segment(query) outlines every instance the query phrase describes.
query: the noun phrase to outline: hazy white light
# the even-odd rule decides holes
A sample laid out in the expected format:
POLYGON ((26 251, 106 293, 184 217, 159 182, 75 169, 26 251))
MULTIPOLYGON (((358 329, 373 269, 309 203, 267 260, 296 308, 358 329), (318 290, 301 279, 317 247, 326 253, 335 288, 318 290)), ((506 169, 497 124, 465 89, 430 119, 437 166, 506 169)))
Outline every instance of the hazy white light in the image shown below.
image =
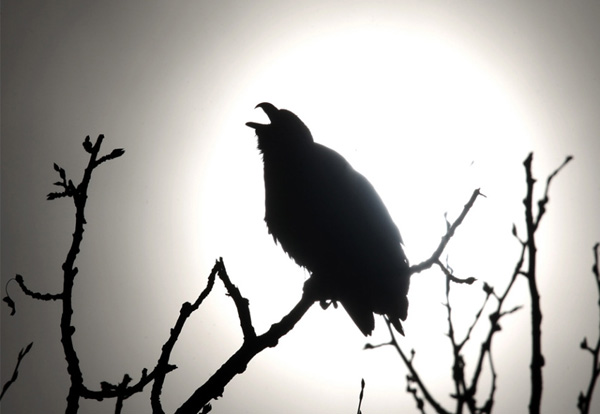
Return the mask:
MULTIPOLYGON (((511 103, 495 82, 494 77, 469 56, 442 40, 419 34, 388 30, 356 30, 305 41, 253 64, 258 67, 241 94, 236 90, 238 106, 221 125, 226 126, 217 145, 206 183, 215 199, 204 200, 203 216, 211 219, 202 226, 202 253, 209 260, 217 254, 228 257, 230 271, 247 278, 237 282, 251 301, 253 317, 260 331, 267 328, 299 298, 302 284, 309 275, 284 254, 267 233, 263 220, 264 210, 262 164, 253 132, 243 125, 248 120, 268 122, 262 111, 251 109, 259 102, 266 101, 295 112, 307 123, 317 141, 338 151, 371 181, 382 197, 401 231, 409 257, 414 264, 430 255, 445 230, 444 212, 454 219, 474 189, 480 187, 488 198, 479 202, 470 219, 475 225, 466 224, 461 232, 469 235, 465 239, 455 238, 456 253, 451 255, 451 264, 462 276, 495 277, 473 273, 495 259, 494 252, 508 247, 496 245, 496 232, 506 234, 510 224, 499 220, 492 223, 488 219, 518 203, 507 195, 522 178, 507 176, 503 164, 509 159, 519 161, 528 141, 511 103)), ((427 352, 433 342, 446 341, 441 333, 446 331, 442 277, 434 273, 413 277, 406 329, 411 332, 409 345, 443 360, 423 362, 423 369, 428 378, 445 383, 446 372, 438 368, 450 364, 443 352, 427 352)), ((318 343, 292 342, 297 355, 310 355, 311 364, 326 367, 333 352, 343 361, 340 348, 326 349, 328 331, 339 341, 355 345, 346 347, 347 358, 356 358, 356 346, 361 347, 363 339, 342 309, 325 311, 315 306, 296 329, 308 329, 307 338, 322 338, 318 343)), ((481 297, 458 287, 452 295, 472 313, 480 303, 481 297)), ((384 352, 360 354, 364 361, 352 366, 364 373, 372 369, 373 362, 390 357, 384 352)), ((390 387, 397 387, 397 371, 379 369, 376 378, 385 378, 390 387)), ((385 342, 386 330, 379 320, 372 342, 385 342)), ((285 360, 291 370, 303 370, 302 365, 285 360)), ((357 377, 362 374, 347 372, 348 377, 357 377)), ((466 327, 458 323, 459 334, 466 327)))
MULTIPOLYGON (((229 181, 225 183, 210 181, 223 197, 217 206, 238 206, 238 214, 244 214, 245 223, 253 223, 252 232, 267 233, 260 219, 263 215, 262 170, 252 131, 245 129, 243 123, 248 120, 266 120, 263 113, 251 109, 257 102, 268 101, 297 113, 311 129, 316 140, 338 151, 374 184, 400 228, 411 260, 416 263, 430 253, 444 230, 443 213, 449 210, 449 220, 456 216, 473 190, 479 186, 488 197, 487 208, 506 209, 501 199, 514 206, 514 201, 505 198, 513 179, 499 163, 522 155, 519 148, 528 147, 522 126, 509 101, 496 84, 494 77, 469 56, 442 40, 423 35, 392 30, 356 30, 304 42, 262 62, 239 102, 249 104, 225 123, 231 129, 223 135, 234 138, 219 142, 214 173, 229 181)), ((484 260, 491 248, 487 242, 470 247, 481 250, 473 253, 484 260)), ((226 233, 210 233, 213 242, 226 233)), ((489 224, 478 229, 489 234, 489 224)), ((256 252, 245 251, 234 255, 252 255, 256 252)), ((228 216, 227 220, 235 227, 235 218, 228 216)))

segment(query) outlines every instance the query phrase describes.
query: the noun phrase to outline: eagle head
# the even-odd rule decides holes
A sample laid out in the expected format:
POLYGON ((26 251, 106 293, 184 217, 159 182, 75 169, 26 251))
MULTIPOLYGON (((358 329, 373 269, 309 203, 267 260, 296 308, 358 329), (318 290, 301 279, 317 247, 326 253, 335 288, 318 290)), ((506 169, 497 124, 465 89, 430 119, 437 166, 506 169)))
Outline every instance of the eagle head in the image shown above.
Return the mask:
POLYGON ((305 124, 293 113, 284 109, 279 109, 270 103, 264 102, 257 105, 256 108, 261 108, 267 115, 271 123, 269 124, 262 124, 254 122, 247 122, 246 125, 254 129, 258 138, 258 148, 263 152, 268 151, 272 148, 280 148, 284 147, 291 148, 298 148, 314 142, 311 132, 305 124), (285 137, 285 142, 281 142, 283 137, 285 137))

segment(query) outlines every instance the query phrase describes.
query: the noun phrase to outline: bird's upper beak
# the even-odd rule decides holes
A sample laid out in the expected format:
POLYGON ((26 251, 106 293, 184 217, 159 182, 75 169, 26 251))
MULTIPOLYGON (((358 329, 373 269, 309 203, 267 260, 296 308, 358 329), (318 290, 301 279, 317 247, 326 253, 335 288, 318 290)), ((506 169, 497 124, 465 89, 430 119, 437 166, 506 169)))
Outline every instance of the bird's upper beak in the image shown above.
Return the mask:
MULTIPOLYGON (((261 108, 266 114, 271 122, 273 122, 276 114, 279 110, 272 104, 267 102, 263 102, 258 104, 255 108, 261 108)), ((252 122, 247 122, 245 125, 252 128, 256 130, 263 127, 267 126, 267 124, 263 124, 252 122)))

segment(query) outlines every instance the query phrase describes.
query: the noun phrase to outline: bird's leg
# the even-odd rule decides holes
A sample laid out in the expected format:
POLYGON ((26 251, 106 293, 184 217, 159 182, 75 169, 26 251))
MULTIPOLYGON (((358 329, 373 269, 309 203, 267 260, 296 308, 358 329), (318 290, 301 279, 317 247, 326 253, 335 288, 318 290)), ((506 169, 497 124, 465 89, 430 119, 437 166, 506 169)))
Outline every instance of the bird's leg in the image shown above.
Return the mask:
POLYGON ((327 283, 326 278, 320 277, 320 274, 313 273, 309 279, 305 282, 303 290, 305 295, 309 295, 314 301, 319 301, 320 305, 323 309, 327 309, 332 304, 337 309, 337 301, 331 289, 330 283, 327 283))
POLYGON ((330 305, 334 304, 333 305, 336 310, 338 305, 336 300, 321 300, 319 303, 323 310, 327 309, 330 305))

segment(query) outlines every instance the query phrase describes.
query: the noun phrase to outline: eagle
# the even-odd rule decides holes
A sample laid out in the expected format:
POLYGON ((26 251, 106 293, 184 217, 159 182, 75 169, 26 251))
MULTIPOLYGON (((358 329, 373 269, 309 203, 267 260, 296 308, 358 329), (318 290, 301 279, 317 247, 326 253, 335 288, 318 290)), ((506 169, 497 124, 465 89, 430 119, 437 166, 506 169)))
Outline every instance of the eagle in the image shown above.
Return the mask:
POLYGON ((247 122, 247 126, 255 130, 264 168, 265 202, 265 220, 269 234, 298 265, 307 269, 311 275, 304 288, 306 292, 309 287, 315 299, 325 308, 330 304, 340 303, 363 334, 368 337, 375 327, 374 314, 385 315, 399 333, 404 334, 401 322, 407 318, 410 274, 408 261, 403 249, 403 242, 399 231, 383 202, 371 183, 334 150, 315 142, 309 128, 291 111, 277 108, 272 103, 262 102, 255 107, 264 110, 271 124, 247 122))

